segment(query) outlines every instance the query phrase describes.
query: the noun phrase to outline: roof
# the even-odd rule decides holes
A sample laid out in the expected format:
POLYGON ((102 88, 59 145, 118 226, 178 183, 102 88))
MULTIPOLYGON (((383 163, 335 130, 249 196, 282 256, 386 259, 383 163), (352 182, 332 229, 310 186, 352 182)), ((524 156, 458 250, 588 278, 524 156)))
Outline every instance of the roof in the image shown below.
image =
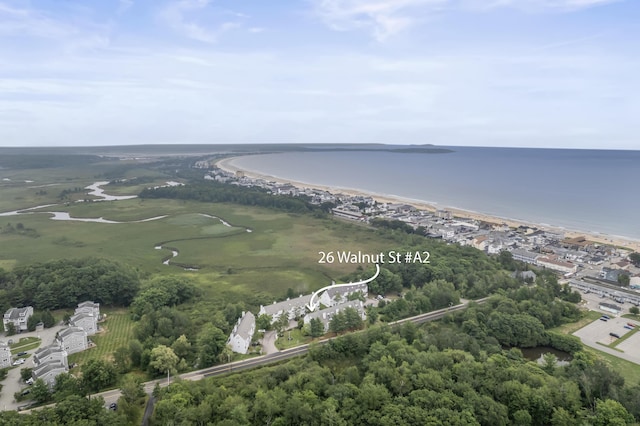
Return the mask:
POLYGON ((34 353, 34 358, 40 358, 56 353, 61 353, 65 351, 57 344, 53 344, 39 349, 34 353))
POLYGON ((70 317, 70 321, 71 323, 87 318, 91 319, 93 321, 97 320, 96 319, 93 315, 86 312, 80 312, 70 317))
POLYGON ((338 294, 352 293, 359 292, 363 292, 368 293, 368 285, 365 283, 355 283, 350 286, 332 286, 325 290, 325 293, 331 298, 338 294))
POLYGON ((63 338, 68 337, 75 334, 79 334, 86 335, 86 333, 82 328, 76 327, 67 327, 59 332, 58 335, 60 339, 65 339, 63 338))
POLYGON ((49 372, 61 369, 65 371, 68 371, 66 366, 59 361, 55 360, 56 361, 52 361, 46 362, 35 368, 34 367, 33 373, 36 378, 41 377, 49 372))
POLYGON ((24 316, 29 309, 29 308, 33 309, 32 307, 28 306, 27 307, 21 308, 11 308, 4 314, 4 318, 9 319, 18 319, 22 316, 24 316))
POLYGON ((80 308, 84 307, 99 308, 100 304, 99 303, 95 303, 92 301, 86 301, 78 304, 79 309, 80 308))
POLYGON ((304 318, 310 320, 316 318, 322 320, 323 322, 331 318, 332 315, 343 310, 347 308, 354 308, 361 314, 364 310, 364 306, 363 302, 359 300, 349 301, 337 304, 329 308, 324 309, 313 312, 306 315, 304 318))
POLYGON ((301 296, 300 297, 279 302, 275 302, 270 305, 263 305, 264 310, 267 315, 272 315, 276 314, 281 311, 288 311, 293 308, 302 308, 310 302, 312 294, 301 296))
POLYGON ((250 340, 252 337, 252 332, 255 328, 255 316, 250 312, 246 312, 244 316, 241 319, 237 327, 235 334, 240 336, 245 340, 250 340))

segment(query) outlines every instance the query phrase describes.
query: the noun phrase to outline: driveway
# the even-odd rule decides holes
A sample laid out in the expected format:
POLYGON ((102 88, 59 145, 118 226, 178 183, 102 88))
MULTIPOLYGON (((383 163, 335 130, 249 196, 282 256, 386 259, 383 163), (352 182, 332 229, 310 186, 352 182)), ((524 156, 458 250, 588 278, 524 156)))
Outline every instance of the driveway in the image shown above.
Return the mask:
POLYGON ((263 339, 262 338, 263 354, 269 355, 273 353, 280 352, 275 345, 276 338, 277 338, 275 330, 265 332, 263 339))
MULTIPOLYGON (((16 402, 14 399, 14 393, 29 387, 20 380, 20 369, 28 367, 33 369, 33 363, 32 359, 33 355, 39 348, 35 348, 27 351, 29 355, 25 364, 9 369, 7 377, 2 382, 3 387, 0 394, 0 409, 4 411, 9 410, 17 410, 19 406, 28 405, 29 401, 16 402)), ((61 325, 56 326, 37 332, 25 332, 8 337, 4 336, 1 338, 5 341, 11 339, 15 342, 24 337, 38 337, 42 340, 40 347, 47 346, 54 342, 57 332, 66 326, 61 325)))

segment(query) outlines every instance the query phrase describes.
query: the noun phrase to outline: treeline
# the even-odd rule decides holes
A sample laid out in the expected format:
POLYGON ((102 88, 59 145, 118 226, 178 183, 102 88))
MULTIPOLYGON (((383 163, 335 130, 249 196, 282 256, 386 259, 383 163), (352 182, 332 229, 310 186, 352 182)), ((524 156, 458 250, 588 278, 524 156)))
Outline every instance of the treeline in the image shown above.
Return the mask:
POLYGON ((32 306, 38 310, 50 310, 76 307, 79 302, 90 300, 109 306, 129 306, 137 292, 140 284, 138 273, 132 268, 110 260, 94 258, 67 259, 28 265, 18 266, 11 272, 0 270, 0 301, 3 309, 18 306, 32 306))
POLYGON ((0 156, 0 167, 7 169, 28 169, 49 168, 81 166, 93 163, 105 161, 105 158, 93 155, 71 155, 41 154, 4 154, 0 156))
POLYGON ((296 197, 281 195, 272 195, 265 189, 253 187, 249 188, 226 184, 213 181, 198 183, 181 186, 144 189, 139 195, 140 198, 163 198, 193 200, 205 202, 229 202, 244 205, 267 207, 294 213, 318 213, 330 211, 334 204, 328 203, 321 206, 316 206, 310 203, 303 197, 296 197))
POLYGON ((566 367, 551 364, 542 366, 525 360, 519 350, 504 351, 494 339, 480 339, 469 336, 452 323, 434 324, 421 329, 409 323, 394 334, 387 328, 372 328, 363 333, 347 335, 322 346, 312 348, 309 356, 279 365, 225 377, 194 382, 178 382, 159 390, 153 421, 158 424, 281 425, 366 425, 411 424, 416 425, 443 424, 496 426, 505 425, 569 425, 590 424, 595 426, 633 424, 638 405, 639 386, 623 388, 624 379, 605 364, 583 352, 578 352, 570 365, 566 367))

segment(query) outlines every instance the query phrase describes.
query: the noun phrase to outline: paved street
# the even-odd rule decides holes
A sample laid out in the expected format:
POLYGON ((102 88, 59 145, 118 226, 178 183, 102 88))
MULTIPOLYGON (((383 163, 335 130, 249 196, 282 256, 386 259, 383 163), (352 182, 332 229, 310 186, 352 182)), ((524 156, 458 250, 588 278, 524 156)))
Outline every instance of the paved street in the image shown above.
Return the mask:
MULTIPOLYGON (((14 393, 28 387, 20 378, 20 369, 28 367, 33 368, 32 355, 36 352, 38 348, 26 351, 30 355, 22 366, 12 367, 8 372, 8 376, 2 383, 3 387, 0 396, 0 406, 2 410, 17 410, 19 406, 28 405, 29 401, 16 402, 14 399, 14 393)), ((5 342, 11 339, 15 342, 18 342, 20 338, 29 337, 38 337, 42 340, 41 347, 53 343, 57 332, 65 326, 57 324, 56 326, 37 332, 25 332, 8 337, 4 336, 2 338, 5 342)))

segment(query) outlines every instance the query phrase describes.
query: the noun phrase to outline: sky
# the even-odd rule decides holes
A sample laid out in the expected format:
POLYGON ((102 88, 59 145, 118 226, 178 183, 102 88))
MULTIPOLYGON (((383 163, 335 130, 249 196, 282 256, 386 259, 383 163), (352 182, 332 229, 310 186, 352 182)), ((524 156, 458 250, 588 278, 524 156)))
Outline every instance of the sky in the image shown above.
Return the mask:
POLYGON ((0 0, 0 146, 68 146, 197 143, 366 143, 577 148, 640 149, 640 24, 640 0, 99 0, 0 0))

